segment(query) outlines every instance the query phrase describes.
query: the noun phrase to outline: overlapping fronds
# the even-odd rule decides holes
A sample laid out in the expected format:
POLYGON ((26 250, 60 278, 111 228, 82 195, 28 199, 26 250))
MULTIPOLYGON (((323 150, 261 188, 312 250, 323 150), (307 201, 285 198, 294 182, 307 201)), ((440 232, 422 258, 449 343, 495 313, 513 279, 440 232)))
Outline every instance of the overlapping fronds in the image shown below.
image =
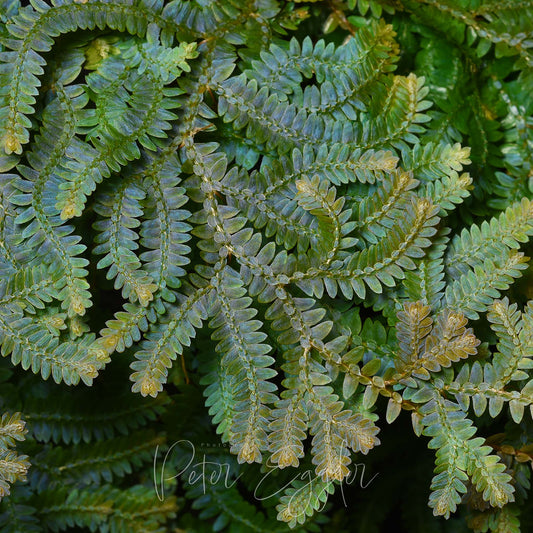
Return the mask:
POLYGON ((380 416, 390 425, 410 411, 416 435, 426 435, 437 459, 429 503, 435 515, 448 518, 462 502, 492 514, 485 527, 516 529, 517 513, 506 504, 521 501, 528 478, 513 461, 528 462, 527 444, 508 461, 505 448, 479 436, 468 414, 498 416, 507 404, 514 429, 504 429, 514 446, 527 432, 533 407, 533 304, 503 294, 520 277, 530 298, 527 243, 533 233, 531 133, 532 2, 480 2, 476 0, 281 2, 274 0, 50 0, 0 0, 0 352, 12 363, 61 385, 91 384, 107 365, 138 394, 134 402, 111 380, 96 399, 85 393, 51 393, 52 383, 34 387, 36 377, 17 370, 23 392, 15 394, 9 382, 3 406, 18 414, 3 416, 0 426, 0 496, 25 477, 28 461, 12 449, 25 433, 19 410, 31 428, 24 444, 34 460, 27 487, 17 485, 0 518, 5 531, 61 530, 70 527, 107 531, 161 531, 176 517, 176 497, 154 498, 150 474, 191 501, 199 521, 186 511, 183 527, 236 531, 319 531, 318 511, 357 471, 356 458, 381 445, 380 416), (228 480, 245 486, 210 487, 148 470, 152 448, 162 449, 171 465, 180 466, 165 435, 199 437, 203 428, 177 422, 198 408, 198 398, 207 408, 204 419, 233 456, 228 480), (280 485, 260 516, 244 498, 260 472, 280 485), (308 17, 311 28, 324 13, 330 38, 286 35, 308 17), (190 392, 190 406, 175 397, 190 392), (395 15, 394 26, 378 17, 395 15))
POLYGON ((27 430, 25 426, 25 421, 22 420, 20 413, 16 413, 12 414, 4 413, 0 421, 0 500, 10 494, 10 485, 17 481, 25 481, 28 469, 30 465, 27 455, 20 455, 13 449, 18 441, 24 440, 27 430))

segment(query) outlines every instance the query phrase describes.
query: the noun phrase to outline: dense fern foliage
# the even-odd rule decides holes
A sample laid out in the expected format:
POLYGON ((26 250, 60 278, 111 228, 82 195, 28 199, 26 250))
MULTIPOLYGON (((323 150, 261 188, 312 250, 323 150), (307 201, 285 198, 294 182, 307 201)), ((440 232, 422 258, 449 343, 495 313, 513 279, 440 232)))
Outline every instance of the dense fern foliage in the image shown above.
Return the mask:
POLYGON ((362 531, 410 531, 515 533, 532 527, 533 517, 527 502, 533 458, 533 296, 528 250, 533 228, 533 1, 427 0, 344 0, 283 2, 276 0, 0 0, 0 349, 0 412, 0 529, 7 532, 60 531, 362 531))

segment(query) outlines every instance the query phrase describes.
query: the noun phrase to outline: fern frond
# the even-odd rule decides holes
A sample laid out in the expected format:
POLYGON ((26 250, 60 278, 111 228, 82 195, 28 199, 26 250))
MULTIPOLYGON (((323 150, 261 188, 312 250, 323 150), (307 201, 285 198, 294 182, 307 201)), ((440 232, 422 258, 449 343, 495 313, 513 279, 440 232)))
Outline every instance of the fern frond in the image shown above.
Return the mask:
POLYGON ((11 414, 4 413, 0 421, 0 448, 6 448, 15 446, 15 441, 19 441, 24 440, 24 436, 28 431, 25 426, 25 422, 21 418, 21 413, 15 413, 11 414))
MULTIPOLYGON (((345 100, 347 107, 343 110, 351 120, 355 109, 363 105, 359 95, 378 73, 393 71, 397 53, 392 27, 381 22, 372 23, 359 32, 343 46, 335 47, 320 40, 313 46, 310 38, 304 39, 301 45, 296 39, 291 39, 287 50, 277 45, 272 45, 269 51, 260 53, 261 60, 252 60, 251 69, 245 71, 248 78, 256 80, 259 86, 268 86, 277 92, 291 94, 297 84, 301 83, 303 77, 309 78, 314 74, 319 84, 327 81, 329 85, 324 87, 318 95, 318 101, 315 108, 308 104, 309 111, 313 112, 331 110, 332 104, 329 94, 333 91, 335 106, 341 107, 345 100)), ((304 100, 309 100, 312 96, 304 96, 304 100)))
POLYGON ((2 504, 3 508, 0 517, 0 528, 7 533, 18 533, 22 532, 33 533, 42 533, 43 530, 36 515, 36 508, 16 502, 14 498, 11 497, 4 500, 2 504))
POLYGON ((312 115, 281 99, 275 94, 269 94, 267 87, 258 88, 258 83, 254 79, 248 82, 243 74, 226 81, 216 89, 219 96, 219 113, 226 122, 232 122, 235 129, 247 128, 247 132, 270 149, 285 153, 293 147, 307 145, 318 147, 325 131, 324 119, 317 115, 312 115))
POLYGON ((479 57, 486 55, 494 42, 497 56, 519 55, 527 67, 533 65, 533 57, 530 50, 533 46, 527 37, 529 29, 528 22, 532 17, 533 7, 530 2, 509 3, 505 2, 498 6, 495 2, 476 3, 473 7, 468 3, 461 3, 450 0, 439 1, 433 0, 424 0, 418 3, 411 0, 401 0, 401 4, 416 15, 416 17, 431 27, 447 28, 447 32, 452 40, 463 46, 469 46, 476 45, 475 53, 479 57))
MULTIPOLYGON (((271 455, 269 460, 280 468, 291 466, 298 467, 300 459, 304 457, 304 450, 303 441, 307 438, 308 414, 304 399, 304 388, 298 382, 298 378, 286 378, 283 382, 284 389, 281 394, 281 400, 276 402, 276 407, 271 414, 272 419, 269 426, 269 451, 271 455)), ((291 350, 296 355, 300 355, 300 349, 291 350)), ((285 357, 288 358, 290 352, 286 352, 285 357)))
POLYGON ((448 517, 455 510, 461 499, 461 494, 466 492, 465 482, 469 476, 477 490, 483 495, 483 499, 495 507, 501 507, 514 499, 514 488, 510 483, 511 476, 504 472, 506 466, 500 462, 498 456, 490 455, 491 447, 484 445, 482 437, 472 438, 476 430, 458 405, 442 398, 437 393, 433 399, 420 408, 424 427, 423 434, 432 437, 428 447, 437 449, 435 475, 432 481, 429 504, 436 516, 441 515, 448 517))
POLYGON ((486 260, 485 265, 476 265, 447 286, 443 303, 448 309, 461 310, 470 319, 479 319, 479 313, 485 311, 495 298, 499 297, 501 291, 505 290, 512 284, 514 280, 522 275, 522 271, 526 269, 529 258, 525 256, 520 252, 507 248, 507 252, 501 255, 499 259, 494 261, 486 260))
POLYGON ((349 146, 340 143, 329 146, 324 144, 315 151, 306 145, 301 149, 295 148, 292 153, 292 159, 295 176, 289 173, 284 176, 285 182, 290 182, 296 177, 312 177, 317 174, 321 179, 326 179, 335 185, 339 185, 357 181, 364 183, 372 183, 386 181, 388 173, 395 170, 399 159, 391 150, 365 150, 359 149, 351 150, 349 146))
POLYGON ((2 58, 5 65, 0 78, 0 84, 8 89, 0 102, 0 128, 4 131, 0 144, 6 153, 21 153, 23 144, 29 142, 29 130, 31 123, 27 115, 34 113, 35 95, 40 84, 38 77, 43 74, 43 67, 46 62, 41 54, 50 50, 53 45, 53 37, 72 32, 80 27, 93 29, 97 26, 101 28, 106 27, 143 36, 150 21, 156 19, 162 27, 177 29, 179 25, 160 18, 159 13, 161 6, 153 10, 153 3, 148 0, 138 0, 133 4, 126 0, 111 3, 105 0, 95 4, 59 3, 51 7, 43 2, 21 9, 19 13, 10 19, 8 29, 14 38, 5 41, 13 52, 6 52, 2 58))
POLYGON ((142 306, 138 304, 125 303, 124 310, 116 313, 115 318, 106 322, 106 328, 100 331, 100 336, 92 343, 91 348, 93 352, 99 354, 103 357, 109 355, 115 351, 122 352, 141 338, 142 334, 148 330, 151 324, 155 323, 160 315, 167 311, 161 299, 156 296, 147 306, 142 306))
POLYGON ((94 443, 81 443, 68 448, 56 446, 50 449, 45 449, 39 454, 35 456, 32 466, 30 482, 33 486, 45 485, 50 488, 68 485, 74 485, 78 487, 86 485, 98 485, 103 481, 110 483, 115 479, 132 473, 133 467, 138 467, 153 460, 153 450, 164 442, 164 437, 158 436, 151 431, 144 430, 131 433, 126 436, 115 438, 94 443))
POLYGON ((434 312, 439 308, 441 300, 444 294, 445 283, 444 261, 443 257, 447 248, 449 229, 444 227, 437 234, 434 238, 432 246, 426 251, 426 257, 420 259, 415 270, 406 272, 403 284, 406 290, 409 300, 414 301, 421 300, 425 305, 429 305, 434 312))
POLYGON ((267 437, 266 433, 270 416, 270 409, 266 406, 276 401, 276 386, 269 381, 277 373, 270 367, 275 360, 267 354, 272 348, 263 342, 267 335, 258 330, 262 325, 260 321, 251 319, 256 315, 256 310, 249 307, 251 299, 245 296, 246 292, 241 278, 226 267, 216 288, 218 297, 215 306, 215 313, 208 325, 216 330, 212 333, 213 340, 218 340, 217 351, 224 352, 223 364, 228 366, 233 376, 235 410, 230 431, 231 451, 237 454, 239 462, 261 462, 261 453, 267 449, 267 437))
POLYGON ((191 338, 195 337, 195 330, 200 327, 208 315, 207 310, 208 298, 212 287, 208 285, 205 287, 194 291, 187 297, 180 295, 175 305, 170 305, 166 315, 160 318, 160 322, 152 327, 140 344, 135 354, 136 361, 131 363, 132 374, 130 378, 134 383, 132 387, 133 392, 140 392, 144 396, 149 395, 155 397, 162 389, 162 385, 166 380, 168 371, 177 355, 182 353, 183 346, 188 346, 191 338))
POLYGON ((99 359, 87 347, 92 337, 85 338, 84 342, 76 342, 70 341, 60 342, 56 336, 50 333, 46 327, 28 317, 23 317, 16 313, 0 313, 1 349, 3 357, 10 355, 13 364, 21 364, 24 369, 32 368, 33 373, 40 372, 44 380, 51 375, 56 383, 63 381, 67 384, 76 384, 81 380, 90 385, 105 362, 105 359, 99 359))
POLYGON ((523 319, 522 315, 515 304, 510 305, 508 299, 496 300, 490 308, 487 317, 498 338, 498 350, 494 355, 492 362, 482 365, 478 362, 474 363, 471 368, 466 364, 452 382, 446 385, 445 389, 454 394, 463 407, 468 408, 471 400, 476 415, 481 416, 488 406, 489 414, 493 417, 498 415, 506 402, 509 403, 510 412, 514 421, 518 423, 522 420, 524 409, 529 406, 533 414, 533 382, 529 381, 519 390, 510 390, 506 386, 513 381, 522 381, 529 378, 528 373, 524 371, 532 368, 533 347, 529 333, 523 319))
POLYGON ((379 430, 371 420, 358 413, 354 413, 349 410, 343 410, 343 403, 337 400, 336 395, 326 395, 328 391, 324 388, 321 390, 317 388, 312 396, 312 402, 310 406, 310 431, 313 435, 312 446, 313 462, 316 466, 316 473, 325 482, 333 480, 342 481, 349 473, 348 466, 351 462, 348 449, 365 454, 373 447, 381 443, 376 436, 379 430))
POLYGON ((440 206, 441 210, 439 214, 443 217, 449 211, 455 209, 455 206, 462 203, 470 194, 470 187, 473 181, 469 174, 465 173, 459 175, 456 171, 451 171, 449 176, 445 176, 440 180, 428 183, 423 189, 426 196, 431 200, 433 204, 440 206))
POLYGON ((528 375, 523 371, 533 367, 533 341, 525 324, 522 315, 518 310, 516 304, 510 304, 507 297, 502 300, 495 301, 489 310, 487 317, 498 337, 498 350, 493 358, 493 369, 498 378, 498 386, 502 387, 510 381, 526 379, 528 375))
POLYGON ((360 298, 364 299, 366 294, 365 283, 373 292, 382 293, 382 285, 389 287, 394 285, 396 279, 405 277, 403 271, 416 268, 412 258, 423 257, 423 248, 429 247, 430 241, 427 239, 436 233, 434 226, 439 219, 435 216, 439 209, 423 198, 413 202, 410 208, 405 210, 406 215, 400 226, 396 226, 378 243, 353 255, 344 261, 341 267, 324 269, 316 268, 295 272, 289 279, 294 282, 308 294, 321 297, 325 288, 331 297, 335 297, 338 286, 346 298, 351 299, 354 293, 360 298), (318 283, 313 283, 315 279, 318 283))
POLYGON ((18 455, 15 451, 4 449, 0 449, 0 499, 10 495, 10 486, 18 481, 26 481, 26 477, 30 464, 26 455, 18 455))
POLYGON ((433 327, 433 320, 430 316, 430 307, 419 302, 404 304, 403 311, 398 313, 398 318, 397 333, 399 345, 398 357, 396 363, 396 368, 400 371, 407 368, 420 357, 424 340, 429 334, 433 327))
POLYGON ((0 281, 0 308, 5 306, 12 309, 15 307, 27 313, 35 314, 37 310, 41 310, 54 299, 58 299, 58 292, 57 287, 60 285, 58 272, 50 272, 48 268, 44 265, 32 267, 21 268, 12 275, 6 277, 0 281))
POLYGON ((303 432, 308 424, 313 435, 312 448, 313 462, 316 466, 316 473, 324 480, 341 480, 349 473, 348 465, 351 461, 348 448, 365 453, 380 442, 376 435, 379 429, 364 414, 352 412, 344 406, 328 384, 332 381, 324 366, 311 356, 312 348, 329 364, 340 363, 339 352, 346 346, 346 338, 338 338, 324 344, 323 340, 332 328, 331 321, 321 321, 324 314, 323 308, 312 309, 313 299, 294 298, 284 290, 283 304, 274 301, 265 315, 272 320, 272 328, 281 332, 277 341, 284 345, 297 344, 294 348, 288 350, 285 355, 287 362, 283 367, 288 377, 283 383, 289 388, 283 399, 278 405, 271 427, 278 430, 271 435, 271 448, 276 454, 277 461, 283 460, 287 464, 297 462, 302 449, 303 432), (296 427, 285 427, 286 433, 279 432, 280 425, 286 423, 286 418, 291 414, 296 417, 296 427), (289 403, 299 401, 299 394, 306 400, 306 407, 289 403), (309 415, 309 423, 305 421, 309 415))
POLYGON ((60 219, 56 214, 50 197, 58 186, 56 170, 64 152, 75 133, 76 122, 79 110, 86 102, 80 86, 72 86, 64 89, 58 82, 57 87, 58 97, 47 106, 43 115, 43 127, 28 158, 33 167, 19 166, 22 177, 18 177, 12 182, 18 193, 11 196, 11 201, 16 207, 15 223, 23 227, 18 233, 18 244, 23 244, 23 252, 18 260, 30 263, 42 258, 50 265, 50 271, 62 279, 64 284, 59 295, 63 309, 67 310, 69 316, 82 315, 91 304, 89 286, 85 278, 88 272, 85 268, 89 262, 85 259, 77 256, 85 250, 85 245, 79 244, 80 237, 72 235, 74 228, 70 226, 63 226, 60 219), (54 145, 53 139, 58 140, 54 145))
POLYGON ((54 396, 47 396, 46 402, 29 397, 25 402, 25 418, 30 421, 31 434, 37 441, 69 444, 88 443, 92 440, 97 440, 101 441, 114 438, 118 435, 127 435, 132 430, 145 425, 154 420, 164 412, 169 400, 165 395, 161 394, 156 398, 145 399, 141 401, 140 397, 131 398, 129 393, 117 395, 114 400, 115 406, 112 412, 106 412, 105 405, 108 400, 77 390, 62 394, 55 390, 54 396), (74 395, 75 401, 71 401, 74 395))
POLYGON ((266 236, 275 235, 277 244, 282 244, 289 250, 296 244, 301 252, 320 239, 312 218, 302 209, 298 207, 294 197, 297 191, 294 182, 307 181, 318 175, 336 183, 339 179, 346 181, 356 178, 365 181, 372 181, 395 166, 397 159, 389 152, 351 152, 340 145, 334 145, 330 152, 324 144, 315 155, 310 148, 304 147, 303 152, 295 149, 291 158, 285 157, 268 165, 264 164, 261 169, 261 173, 255 173, 249 176, 232 168, 220 183, 215 186, 217 191, 225 195, 230 205, 238 206, 242 213, 247 215, 257 229, 265 228, 266 236), (323 158, 328 158, 332 163, 323 164, 323 158), (243 180, 248 184, 242 189, 243 180), (351 176, 351 170, 355 171, 355 176, 351 176))
POLYGON ((282 158, 280 162, 273 162, 271 166, 264 169, 264 173, 255 173, 248 176, 244 173, 231 168, 217 187, 216 190, 225 195, 228 204, 239 209, 242 215, 245 215, 257 230, 263 230, 268 237, 275 236, 276 243, 282 245, 288 250, 296 246, 302 252, 308 249, 310 241, 318 238, 317 229, 311 224, 312 218, 304 209, 299 207, 295 200, 296 189, 293 183, 287 180, 286 185, 280 185, 276 192, 268 193, 273 189, 273 185, 281 176, 285 181, 286 173, 291 171, 290 163, 286 158, 282 158), (242 187, 243 181, 248 186, 242 187))
POLYGON ((162 502, 156 498, 153 489, 138 485, 122 490, 106 484, 96 488, 74 489, 58 488, 41 492, 38 497, 40 502, 38 515, 41 522, 47 528, 53 526, 58 529, 66 529, 73 526, 96 531, 106 526, 110 532, 117 533, 124 531, 135 533, 160 531, 160 524, 176 514, 177 504, 175 497, 168 497, 162 502))
POLYGON ((285 492, 276 508, 278 512, 278 519, 288 523, 292 529, 298 524, 304 524, 308 517, 313 515, 317 511, 323 508, 328 498, 329 494, 333 494, 336 485, 331 481, 322 481, 319 477, 309 479, 307 483, 303 481, 295 481, 285 492))
POLYGON ((316 217, 319 237, 316 242, 311 242, 311 254, 314 255, 315 249, 321 259, 321 263, 325 266, 331 263, 336 258, 348 255, 344 251, 353 247, 357 243, 357 239, 348 236, 356 226, 355 222, 350 221, 352 209, 343 209, 345 201, 343 197, 336 199, 336 189, 332 186, 328 186, 327 182, 320 182, 318 176, 311 180, 303 179, 297 180, 295 184, 298 191, 295 199, 301 207, 316 217))
MULTIPOLYGON (((171 128, 171 121, 176 120, 177 115, 171 111, 180 105, 175 96, 181 93, 180 89, 164 87, 182 71, 176 67, 172 76, 159 66, 158 58, 150 58, 139 64, 132 64, 124 77, 123 84, 116 87, 117 80, 122 81, 120 75, 127 57, 120 57, 113 55, 104 60, 99 70, 88 76, 88 86, 96 95, 96 117, 99 123, 95 130, 89 132, 88 138, 92 140, 94 148, 87 144, 73 143, 68 153, 68 161, 64 162, 60 175, 63 180, 57 198, 56 208, 60 210, 62 219, 68 219, 81 214, 87 196, 93 192, 97 184, 110 175, 112 171, 117 171, 128 162, 140 157, 139 144, 149 149, 155 149, 158 137, 171 128), (113 101, 118 99, 118 105, 112 106, 113 101), (99 103, 103 101, 103 109, 99 109, 99 103)), ((167 49, 158 46, 155 51, 162 55, 167 49)), ((195 52, 192 48, 188 57, 195 57, 195 52)))
POLYGON ((430 376, 429 372, 439 372, 442 367, 449 367, 452 363, 476 354, 476 349, 480 342, 474 335, 471 329, 464 329, 467 321, 463 315, 459 313, 448 312, 440 315, 435 325, 430 315, 430 307, 419 302, 404 304, 403 309, 398 315, 397 333, 399 346, 399 351, 395 364, 398 374, 393 378, 401 381, 412 376, 427 380, 430 376))
POLYGON ((403 166, 406 171, 412 172, 415 178, 427 183, 453 175, 462 171, 464 166, 470 164, 470 149, 467 147, 462 147, 458 142, 453 145, 430 142, 426 144, 416 144, 408 150, 405 146, 401 149, 403 166))
POLYGON ((149 275, 141 269, 141 263, 134 252, 139 246, 137 242, 138 236, 135 230, 140 224, 138 219, 142 214, 141 202, 144 198, 144 192, 129 180, 125 179, 118 184, 113 184, 97 196, 94 206, 95 212, 103 218, 92 225, 98 232, 93 241, 98 245, 93 249, 93 253, 105 256, 98 262, 97 268, 109 267, 106 276, 109 280, 115 278, 114 289, 122 289, 122 297, 134 303, 139 300, 140 305, 145 306, 153 299, 157 286, 149 275))
POLYGON ((422 112, 431 107, 431 102, 424 99, 430 90, 424 86, 424 78, 417 78, 413 73, 406 77, 398 76, 383 79, 384 83, 376 87, 368 113, 362 113, 361 119, 364 125, 357 139, 357 145, 362 148, 367 149, 398 147, 404 146, 404 143, 417 144, 418 140, 416 134, 422 134, 425 130, 423 124, 429 121, 430 117, 422 112), (371 121, 364 120, 372 117, 371 121))
POLYGON ((446 257, 447 274, 451 277, 455 277, 488 260, 495 261, 507 254, 509 249, 518 249, 522 243, 526 243, 533 234, 533 203, 526 198, 508 207, 498 218, 494 217, 480 225, 473 225, 470 230, 464 229, 461 234, 454 237, 446 257))
POLYGON ((9 449, 15 446, 16 441, 23 441, 28 430, 25 427, 25 422, 21 418, 21 413, 16 413, 10 414, 4 413, 0 420, 0 500, 10 494, 10 486, 17 481, 26 481, 26 477, 30 464, 26 455, 18 455, 15 451, 9 449))
POLYGON ((201 368, 205 374, 200 381, 201 385, 205 386, 203 393, 206 398, 206 405, 209 409, 209 413, 212 418, 212 422, 217 425, 217 434, 221 434, 221 438, 223 442, 229 442, 231 437, 231 429, 235 413, 236 397, 233 377, 227 365, 222 365, 222 359, 221 357, 214 361, 209 359, 201 368))
POLYGON ((191 486, 187 491, 187 497, 193 501, 193 508, 198 509, 200 519, 212 522, 212 528, 221 531, 228 527, 235 531, 243 532, 264 533, 273 532, 277 533, 288 532, 289 528, 281 526, 271 517, 267 517, 262 513, 257 513, 254 506, 240 494, 237 487, 233 486, 227 488, 221 483, 215 483, 208 492, 203 491, 201 486, 191 486))
POLYGON ((377 244, 380 239, 386 236, 387 232, 394 226, 398 217, 403 215, 404 208, 411 208, 410 201, 414 195, 411 191, 417 187, 418 183, 411 174, 398 170, 386 176, 374 194, 364 199, 359 203, 357 217, 361 234, 370 244, 377 244))
POLYGON ((269 149, 276 149, 282 154, 295 147, 300 149, 306 144, 317 149, 325 142, 332 144, 344 141, 353 149, 361 148, 365 150, 383 148, 417 142, 416 133, 421 133, 425 131, 421 125, 430 119, 422 112, 429 107, 429 102, 424 99, 428 91, 423 85, 423 80, 411 75, 405 78, 398 76, 386 82, 373 97, 372 106, 367 116, 363 114, 362 122, 365 126, 360 131, 356 123, 350 124, 327 121, 322 116, 308 113, 294 104, 281 99, 278 95, 269 93, 266 87, 259 89, 256 80, 247 81, 244 74, 230 79, 216 87, 219 98, 219 113, 227 123, 232 121, 236 129, 247 127, 247 132, 256 138, 269 149), (371 116, 373 125, 371 131, 367 125, 371 116))
POLYGON ((144 179, 143 189, 147 192, 147 199, 145 203, 145 216, 140 228, 141 245, 148 250, 139 255, 144 264, 143 268, 150 273, 155 282, 160 288, 162 297, 169 302, 175 301, 172 291, 180 286, 180 279, 185 273, 184 267, 189 263, 188 255, 192 249, 184 243, 190 240, 189 231, 193 228, 185 221, 192 215, 189 211, 182 208, 188 199, 184 188, 178 186, 180 181, 175 169, 179 167, 175 157, 171 157, 162 162, 162 167, 157 169, 157 174, 152 173, 144 179))
POLYGON ((348 447, 356 452, 360 451, 365 454, 372 448, 381 442, 375 436, 379 430, 370 420, 358 413, 354 414, 349 411, 340 411, 343 402, 336 402, 334 398, 328 398, 329 401, 318 402, 315 400, 310 418, 310 431, 313 436, 312 446, 313 462, 316 466, 316 473, 323 481, 334 480, 342 481, 349 473, 347 466, 350 462, 348 447))
MULTIPOLYGON (((532 125, 531 25, 533 0, 421 0, 332 0, 327 2, 262 0, 0 0, 0 353, 12 360, 0 364, 3 409, 23 411, 31 432, 21 449, 33 457, 27 485, 10 484, 25 477, 28 460, 10 449, 21 436, 20 423, 0 423, 0 495, 13 491, 0 513, 0 529, 26 531, 77 529, 115 533, 171 529, 317 532, 330 517, 319 514, 336 485, 351 481, 355 453, 365 455, 380 444, 378 422, 382 407, 387 424, 410 410, 415 434, 428 436, 437 456, 429 503, 437 516, 449 517, 462 500, 470 511, 492 509, 479 520, 483 527, 516 529, 515 496, 521 508, 533 455, 526 441, 533 405, 533 300, 521 311, 502 294, 525 271, 527 258, 518 250, 533 234, 530 212, 532 125), (503 435, 481 439, 466 414, 470 406, 486 425, 508 405, 512 422, 503 435), (172 440, 177 445, 166 466, 178 471, 170 478, 149 469, 150 449, 172 440), (230 488, 205 478, 210 444, 216 467, 228 451, 230 488), (188 458, 178 440, 186 437, 203 455, 201 474, 183 475, 188 458), (148 490, 149 477, 156 474, 185 504, 186 513, 175 520, 177 499, 148 490), (90 384, 113 356, 110 377, 90 392, 56 385, 90 384), (245 502, 259 482, 265 492, 284 492, 278 507, 271 497, 245 502), (141 393, 131 404, 116 382, 128 368, 132 393, 141 393), (315 36, 321 15, 332 44, 315 36), (505 208, 506 212, 464 230, 464 226, 505 208), (466 322, 488 312, 474 332, 466 322), (99 257, 90 265, 86 245, 99 257), (300 42, 287 34, 299 27, 300 42), (12 372, 13 363, 32 373, 12 372), (446 254, 451 230, 456 236, 446 254)), ((369 504, 353 524, 349 513, 336 513, 330 529, 378 529, 385 524, 369 504)), ((428 527, 414 508, 404 519, 414 532, 428 527)), ((392 503, 383 483, 382 518, 392 503)))
POLYGON ((495 366, 489 363, 482 366, 478 361, 471 366, 465 364, 454 381, 444 386, 444 390, 448 391, 454 395, 463 408, 468 408, 471 401, 475 416, 480 416, 488 409, 490 416, 495 417, 499 415, 506 402, 508 402, 511 416, 516 423, 520 423, 527 407, 533 412, 533 380, 525 384, 521 390, 505 390, 506 375, 503 380, 495 371, 495 366))
POLYGON ((527 93, 530 89, 533 79, 528 68, 520 73, 517 79, 509 82, 503 82, 499 80, 494 82, 494 90, 504 104, 506 115, 501 122, 504 129, 504 142, 502 146, 503 163, 506 168, 506 172, 499 171, 495 172, 496 181, 494 191, 500 198, 493 198, 490 204, 499 209, 503 209, 509 205, 521 200, 524 196, 528 197, 529 190, 528 175, 533 162, 529 148, 533 141, 531 130, 532 119, 529 100, 523 96, 522 92, 527 93))

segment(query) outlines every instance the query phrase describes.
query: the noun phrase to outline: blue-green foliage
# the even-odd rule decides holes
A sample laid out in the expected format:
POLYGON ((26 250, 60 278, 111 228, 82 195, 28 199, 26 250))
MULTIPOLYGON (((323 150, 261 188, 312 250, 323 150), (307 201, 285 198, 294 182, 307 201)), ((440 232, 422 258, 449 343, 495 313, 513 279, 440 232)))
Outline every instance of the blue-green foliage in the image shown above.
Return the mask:
MULTIPOLYGON (((181 425, 172 419, 189 408, 163 389, 201 385, 212 424, 231 455, 233 486, 203 491, 190 481, 172 480, 173 489, 191 503, 182 523, 205 529, 207 519, 215 531, 316 531, 325 519, 316 515, 359 467, 354 459, 380 445, 380 398, 386 398, 383 416, 387 424, 410 410, 415 434, 427 436, 437 459, 428 503, 435 516, 451 517, 461 503, 476 498, 480 531, 518 531, 517 508, 530 481, 518 464, 526 461, 517 441, 499 446, 479 436, 471 415, 497 417, 506 404, 515 425, 533 413, 533 306, 519 307, 504 294, 528 268, 528 257, 520 249, 533 233, 531 186, 531 98, 533 3, 462 0, 339 1, 295 7, 278 1, 142 0, 31 0, 30 5, 0 0, 0 344, 3 357, 51 382, 37 386, 34 400, 23 390, 39 381, 33 375, 24 383, 2 407, 11 410, 0 422, 0 497, 27 474, 28 459, 10 450, 25 432, 18 411, 29 421, 30 435, 24 444, 32 462, 28 484, 6 501, 0 524, 7 531, 56 531, 75 526, 93 531, 162 531, 166 519, 176 526, 177 497, 155 500, 148 465, 156 446, 165 451, 181 425), (107 368, 129 363, 132 394, 112 385, 88 408, 74 406, 62 385, 106 383, 107 368), (265 471, 283 484, 260 511, 237 490, 240 468, 248 491, 265 471), (317 35, 286 35, 307 16, 326 14, 331 43, 317 35), (379 17, 386 12, 412 59, 402 57, 393 26, 379 17), (487 318, 492 331, 482 323, 474 333, 466 321, 487 318), (491 217, 460 226, 477 212, 491 217), (472 198, 487 201, 484 208, 472 207, 472 198), (133 470, 145 472, 128 485, 133 470), (199 522, 187 513, 197 509, 199 522)), ((90 398, 75 388, 79 403, 90 398)))

